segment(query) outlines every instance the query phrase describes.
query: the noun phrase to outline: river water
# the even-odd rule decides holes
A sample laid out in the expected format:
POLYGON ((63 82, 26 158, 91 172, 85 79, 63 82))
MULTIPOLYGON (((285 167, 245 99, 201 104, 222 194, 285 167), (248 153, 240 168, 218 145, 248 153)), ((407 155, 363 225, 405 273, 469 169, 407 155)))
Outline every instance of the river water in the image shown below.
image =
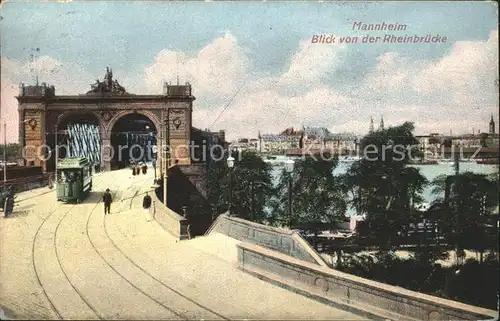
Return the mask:
MULTIPOLYGON (((412 165, 420 170, 421 174, 430 182, 438 176, 443 174, 450 175, 454 173, 454 164, 437 164, 435 165, 412 165)), ((490 174, 498 172, 498 165, 485 165, 473 163, 461 162, 459 168, 459 172, 465 172, 467 171, 480 174, 490 174)), ((424 202, 429 204, 439 196, 437 195, 433 195, 431 191, 435 188, 430 184, 424 189, 423 194, 424 202)), ((340 162, 333 172, 334 175, 339 175, 345 173, 352 163, 340 162)), ((272 172, 274 181, 276 184, 282 168, 281 166, 274 166, 272 172)), ((350 217, 354 212, 351 208, 346 214, 350 217)))

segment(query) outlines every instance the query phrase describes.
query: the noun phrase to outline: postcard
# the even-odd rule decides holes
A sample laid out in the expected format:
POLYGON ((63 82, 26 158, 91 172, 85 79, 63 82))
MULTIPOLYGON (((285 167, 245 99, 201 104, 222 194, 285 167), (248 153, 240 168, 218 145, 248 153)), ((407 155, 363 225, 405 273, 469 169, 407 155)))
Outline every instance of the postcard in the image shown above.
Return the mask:
POLYGON ((0 11, 1 60, 0 165, 0 319, 25 319, 326 320, 413 320, 490 319, 498 316, 499 115, 498 36, 498 4, 487 1, 440 2, 436 1, 344 2, 316 1, 33 1, 3 0, 0 11))

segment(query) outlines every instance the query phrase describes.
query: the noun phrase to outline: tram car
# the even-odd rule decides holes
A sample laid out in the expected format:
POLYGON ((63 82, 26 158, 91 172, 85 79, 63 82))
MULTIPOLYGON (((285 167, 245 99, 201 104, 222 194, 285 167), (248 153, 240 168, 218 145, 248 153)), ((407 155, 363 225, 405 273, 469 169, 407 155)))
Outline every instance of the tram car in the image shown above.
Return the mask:
POLYGON ((70 157, 62 159, 57 165, 56 176, 56 189, 57 201, 68 202, 74 202, 79 203, 87 197, 92 189, 92 166, 88 159, 84 157, 70 157))

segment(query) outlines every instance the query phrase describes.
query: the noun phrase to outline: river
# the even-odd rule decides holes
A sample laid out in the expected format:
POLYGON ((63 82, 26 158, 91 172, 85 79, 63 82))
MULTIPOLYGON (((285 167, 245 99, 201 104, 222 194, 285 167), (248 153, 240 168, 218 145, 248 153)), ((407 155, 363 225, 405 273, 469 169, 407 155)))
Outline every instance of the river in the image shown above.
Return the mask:
MULTIPOLYGON (((454 164, 439 164, 435 165, 411 165, 420 169, 421 174, 430 182, 439 175, 445 174, 450 175, 454 173, 454 164)), ((459 172, 464 172, 468 171, 480 174, 490 174, 498 172, 498 165, 483 165, 474 163, 462 162, 459 167, 459 172)), ((423 193, 424 202, 429 204, 437 198, 437 195, 432 195, 433 186, 429 184, 424 190, 423 193)), ((341 162, 333 171, 333 175, 339 175, 345 173, 352 163, 341 162)), ((282 167, 280 166, 274 166, 272 173, 274 182, 276 183, 282 167)), ((347 214, 349 216, 353 215, 354 211, 350 209, 347 214)))

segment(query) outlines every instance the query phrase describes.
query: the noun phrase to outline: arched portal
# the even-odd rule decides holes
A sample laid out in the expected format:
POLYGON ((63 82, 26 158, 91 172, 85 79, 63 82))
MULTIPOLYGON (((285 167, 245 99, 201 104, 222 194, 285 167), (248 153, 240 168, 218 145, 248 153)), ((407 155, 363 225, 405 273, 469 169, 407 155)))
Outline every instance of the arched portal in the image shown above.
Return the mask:
POLYGON ((132 162, 150 162, 156 160, 156 156, 157 134, 158 130, 152 120, 145 115, 138 113, 131 113, 123 116, 117 120, 111 128, 110 137, 110 143, 112 147, 113 153, 111 161, 111 169, 118 169, 126 167, 132 162))
MULTIPOLYGON (((67 157, 87 157, 98 170, 101 163, 101 139, 102 125, 98 116, 91 112, 68 112, 62 114, 58 117, 54 133, 49 139, 48 145, 54 150, 57 144, 58 150, 58 158, 61 159, 67 157)), ((47 170, 53 170, 55 167, 55 155, 51 155, 50 160, 47 161, 47 170)))

